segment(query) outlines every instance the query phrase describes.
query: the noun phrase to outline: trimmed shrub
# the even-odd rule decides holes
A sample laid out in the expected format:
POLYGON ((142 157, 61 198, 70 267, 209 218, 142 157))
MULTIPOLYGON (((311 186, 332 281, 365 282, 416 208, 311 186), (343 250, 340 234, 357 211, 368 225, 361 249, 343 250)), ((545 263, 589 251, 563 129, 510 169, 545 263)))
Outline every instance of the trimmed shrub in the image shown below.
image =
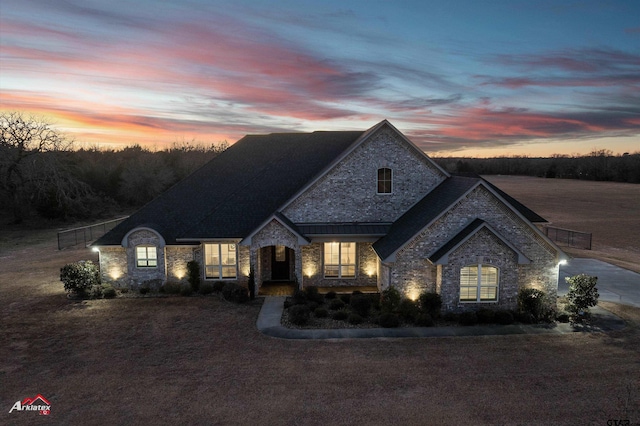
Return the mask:
POLYGON ((228 282, 230 283, 226 283, 222 291, 222 294, 225 300, 237 303, 246 303, 249 299, 247 288, 234 283, 228 282))
POLYGON ((570 316, 568 313, 562 312, 563 313, 559 313, 556 318, 558 322, 565 323, 571 322, 570 321, 570 316))
POLYGON ((146 287, 140 287, 139 291, 141 295, 145 295, 150 292, 150 288, 145 286, 146 287))
POLYGON ((307 324, 310 318, 310 312, 309 308, 305 305, 299 304, 290 307, 288 311, 289 313, 289 321, 296 325, 303 325, 307 324))
POLYGON ((370 298, 371 302, 371 308, 377 311, 381 310, 381 298, 379 293, 374 293, 366 295, 370 298))
POLYGON ((495 322, 495 311, 490 309, 484 308, 480 308, 476 313, 478 320, 479 323, 484 324, 491 324, 495 322))
POLYGON ((87 293, 91 288, 100 284, 100 277, 98 268, 92 261, 86 260, 88 261, 80 261, 63 266, 60 271, 60 280, 63 284, 65 290, 68 294, 83 297, 87 295, 87 293))
POLYGON ((513 324, 514 320, 514 317, 512 313, 508 311, 500 310, 495 312, 494 318, 496 323, 502 325, 506 325, 513 324))
POLYGON ((284 309, 288 309, 293 306, 294 306, 294 302, 292 300, 288 299, 286 299, 284 303, 284 309))
POLYGON ((542 290, 531 288, 521 288, 518 293, 517 297, 519 310, 521 313, 528 314, 533 318, 533 322, 541 320, 545 317, 545 304, 546 294, 542 290))
POLYGON ((324 296, 319 294, 318 292, 318 288, 313 286, 308 286, 310 287, 305 287, 304 291, 306 295, 307 300, 316 302, 318 304, 322 304, 324 300, 324 296))
POLYGON ((167 294, 180 294, 182 288, 182 284, 174 282, 168 282, 160 288, 160 292, 167 294))
POLYGON ((318 318, 324 318, 328 317, 328 311, 326 308, 322 307, 319 307, 314 310, 314 316, 318 318))
POLYGON ((349 315, 350 314, 346 311, 342 309, 333 313, 331 317, 335 320, 340 320, 342 321, 347 319, 349 315))
POLYGON ((191 296, 193 293, 193 289, 191 285, 189 284, 187 285, 185 285, 181 286, 180 293, 181 296, 191 296))
POLYGON ((313 301, 308 301, 306 304, 310 311, 313 311, 320 306, 319 305, 317 302, 313 301))
POLYGON ((330 302, 329 307, 329 309, 332 310, 339 310, 343 308, 344 308, 345 304, 341 299, 334 299, 330 302))
POLYGON ((461 313, 459 317, 459 323, 464 326, 470 326, 478 324, 478 318, 476 314, 476 312, 471 311, 467 311, 462 313, 461 313))
POLYGON ((332 300, 336 298, 337 296, 336 292, 334 291, 328 291, 330 292, 326 293, 324 297, 327 299, 332 300))
POLYGON ((224 281, 214 281, 213 284, 213 291, 217 293, 221 293, 224 288, 226 284, 224 281))
POLYGON ((194 293, 199 291, 201 279, 200 274, 200 266, 198 262, 194 260, 190 260, 192 261, 187 262, 187 273, 188 281, 194 293))
POLYGON ((92 286, 89 292, 89 298, 92 299, 99 299, 103 297, 103 293, 102 286, 100 285, 96 285, 92 286))
POLYGON ((117 296, 117 292, 115 288, 110 285, 106 285, 104 286, 103 287, 103 297, 107 299, 115 298, 117 296))
POLYGON ((364 317, 368 316, 371 305, 371 298, 361 293, 359 294, 355 294, 351 297, 350 304, 352 310, 360 316, 364 317))
POLYGON ((348 321, 349 323, 354 325, 361 324, 364 320, 361 316, 356 313, 351 313, 348 317, 348 321))
POLYGON ((295 290, 292 296, 292 301, 296 304, 306 304, 307 300, 306 293, 302 290, 297 289, 299 290, 295 290))
POLYGON ((249 296, 250 300, 254 300, 255 298, 255 285, 256 287, 255 278, 255 274, 253 268, 250 268, 250 270, 248 278, 248 284, 249 296))
POLYGON ((384 312, 378 317, 378 322, 381 327, 388 328, 394 328, 399 327, 400 323, 400 318, 396 314, 389 312, 384 312))
POLYGON ((577 322, 590 318, 589 308, 597 305, 599 296, 596 286, 597 282, 597 277, 584 274, 564 278, 569 285, 569 289, 566 297, 568 302, 566 308, 570 315, 571 322, 577 322))
POLYGON ((430 327, 435 325, 434 321, 432 317, 427 313, 421 313, 416 317, 415 324, 416 326, 423 327, 430 327))
POLYGON ((420 294, 419 299, 420 308, 424 313, 428 314, 433 318, 437 318, 441 315, 442 300, 441 295, 437 293, 429 292, 424 293, 420 294))
POLYGON ((398 307, 398 313, 401 318, 406 322, 413 323, 420 312, 418 302, 407 299, 402 299, 398 307))
POLYGON ((201 283, 200 286, 199 293, 203 295, 207 295, 213 293, 213 284, 209 282, 203 282, 205 283, 201 283))
POLYGON ((388 312, 394 312, 398 309, 401 300, 401 296, 397 289, 393 287, 389 287, 388 289, 384 290, 381 294, 381 306, 383 311, 388 312))
POLYGON ((452 312, 446 312, 443 316, 443 318, 445 321, 452 322, 459 322, 459 314, 452 312))
POLYGON ((350 304, 351 294, 342 294, 341 296, 340 294, 340 299, 346 304, 350 304))

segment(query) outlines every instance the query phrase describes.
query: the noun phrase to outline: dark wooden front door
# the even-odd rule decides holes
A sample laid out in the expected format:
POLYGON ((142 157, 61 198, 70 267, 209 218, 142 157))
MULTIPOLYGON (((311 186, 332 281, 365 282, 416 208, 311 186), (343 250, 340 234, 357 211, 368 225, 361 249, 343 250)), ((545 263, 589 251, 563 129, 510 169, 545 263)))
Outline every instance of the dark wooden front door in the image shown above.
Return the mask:
POLYGON ((272 250, 272 258, 271 267, 272 275, 271 280, 290 280, 290 251, 287 247, 283 246, 274 246, 272 250))

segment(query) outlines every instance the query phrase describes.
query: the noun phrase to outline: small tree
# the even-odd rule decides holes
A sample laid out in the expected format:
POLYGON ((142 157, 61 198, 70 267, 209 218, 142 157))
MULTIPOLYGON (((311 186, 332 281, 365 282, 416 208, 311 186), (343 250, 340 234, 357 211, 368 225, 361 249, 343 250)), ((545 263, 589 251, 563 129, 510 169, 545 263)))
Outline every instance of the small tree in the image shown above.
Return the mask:
POLYGON ((569 285, 567 297, 568 302, 567 309, 571 315, 571 321, 575 323, 581 320, 588 319, 590 315, 589 308, 597 305, 599 296, 596 286, 597 282, 597 277, 584 274, 580 274, 575 276, 564 278, 569 285))
POLYGON ((187 262, 188 281, 190 285, 193 292, 198 292, 200 287, 200 266, 198 262, 194 260, 187 262))
POLYGON ((250 271, 248 279, 249 296, 250 300, 254 300, 255 298, 255 274, 253 268, 251 268, 250 271))

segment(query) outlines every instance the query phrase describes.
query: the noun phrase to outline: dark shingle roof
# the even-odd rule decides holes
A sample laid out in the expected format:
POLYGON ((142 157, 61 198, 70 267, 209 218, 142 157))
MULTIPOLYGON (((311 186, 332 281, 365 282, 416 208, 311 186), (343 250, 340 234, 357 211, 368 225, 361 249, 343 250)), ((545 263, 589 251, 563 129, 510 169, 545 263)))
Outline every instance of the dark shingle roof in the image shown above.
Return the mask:
POLYGON ((327 223, 325 224, 298 224, 297 227, 303 234, 308 236, 323 235, 359 235, 382 236, 388 232, 392 224, 384 223, 327 223))
POLYGON ((205 165, 152 201, 95 242, 93 245, 119 245, 127 231, 147 223, 155 223, 154 229, 161 233, 167 244, 176 244, 176 239, 191 238, 242 238, 270 216, 286 201, 327 167, 355 142, 365 132, 359 131, 291 133, 246 136, 205 165))
POLYGON ((381 259, 386 259, 391 255, 415 235, 425 226, 442 213, 465 193, 481 180, 478 178, 453 176, 445 180, 428 194, 395 222, 391 227, 388 234, 372 245, 374 249, 381 259))

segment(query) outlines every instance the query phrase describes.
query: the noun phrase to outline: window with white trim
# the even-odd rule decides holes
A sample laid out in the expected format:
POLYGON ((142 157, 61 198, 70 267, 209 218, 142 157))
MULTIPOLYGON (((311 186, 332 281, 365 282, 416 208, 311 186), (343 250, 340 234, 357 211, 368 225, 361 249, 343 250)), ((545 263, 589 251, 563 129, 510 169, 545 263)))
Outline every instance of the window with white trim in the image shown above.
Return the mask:
POLYGON ((205 279, 235 279, 237 276, 237 267, 236 244, 225 244, 205 243, 205 279))
POLYGON ((471 265, 461 268, 460 273, 460 301, 465 302, 473 302, 498 301, 498 277, 499 271, 496 267, 488 265, 479 264, 477 265, 471 265))
POLYGON ((388 194, 392 193, 392 170, 389 168, 378 168, 377 185, 377 194, 388 194))
POLYGON ((330 242, 328 243, 324 243, 324 274, 325 278, 355 278, 356 268, 356 242, 330 242))
POLYGON ((136 259, 136 266, 140 268, 153 268, 157 267, 157 250, 155 246, 137 246, 135 251, 136 259))

